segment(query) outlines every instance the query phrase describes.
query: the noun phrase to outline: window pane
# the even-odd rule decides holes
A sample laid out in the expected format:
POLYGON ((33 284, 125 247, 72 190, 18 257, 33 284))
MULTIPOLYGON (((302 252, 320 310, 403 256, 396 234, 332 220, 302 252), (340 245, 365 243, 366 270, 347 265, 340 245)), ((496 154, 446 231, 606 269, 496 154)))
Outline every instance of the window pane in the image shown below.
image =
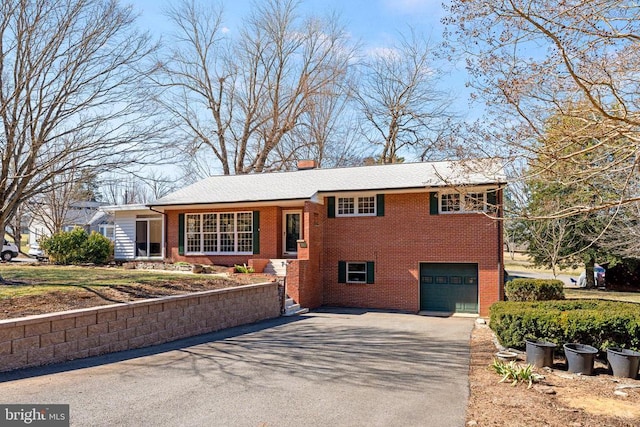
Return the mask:
POLYGON ((149 220, 149 256, 162 256, 162 222, 159 220, 149 220))
POLYGON ((203 233, 203 248, 204 252, 217 252, 217 233, 203 233))
POLYGON ((485 193, 467 193, 464 198, 465 202, 464 211, 483 211, 485 205, 484 201, 485 193))
POLYGON ((234 231, 235 215, 234 213, 223 213, 221 214, 220 215, 220 221, 219 230, 222 232, 232 232, 234 231))
POLYGON ((347 263, 347 282, 354 283, 366 283, 367 279, 366 274, 366 263, 347 263))
POLYGON ((358 214, 375 214, 375 196, 369 197, 358 197, 358 214))
POLYGON ((206 233, 207 232, 216 232, 217 230, 217 214, 204 214, 203 217, 203 227, 202 231, 206 233))
POLYGON ((187 240, 186 251, 189 252, 200 252, 201 250, 201 235, 198 233, 188 233, 187 236, 187 240))
POLYGON ((221 233, 220 238, 220 252, 235 252, 235 243, 234 234, 232 233, 221 233))
POLYGON ((460 195, 456 193, 450 194, 441 194, 441 212, 451 212, 460 211, 460 195))
POLYGON ((252 252, 253 250, 253 238, 252 233, 238 233, 238 249, 237 247, 238 252, 252 252))
POLYGON ((240 232, 251 232, 253 227, 252 220, 252 213, 238 213, 237 216, 237 231, 240 232))
POLYGON ((200 232, 200 215, 196 215, 190 214, 192 215, 186 215, 186 231, 187 233, 194 232, 200 232))
POLYGON ((341 215, 348 215, 353 214, 355 213, 354 208, 354 198, 344 198, 340 197, 342 198, 338 198, 338 214, 341 215))

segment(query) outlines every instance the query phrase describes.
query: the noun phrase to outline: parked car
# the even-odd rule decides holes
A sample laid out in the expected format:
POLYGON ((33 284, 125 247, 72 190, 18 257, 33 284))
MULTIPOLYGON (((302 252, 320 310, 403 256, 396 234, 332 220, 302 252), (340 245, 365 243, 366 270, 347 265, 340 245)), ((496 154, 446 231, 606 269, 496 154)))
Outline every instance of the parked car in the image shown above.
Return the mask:
POLYGON ((2 251, 0 255, 2 260, 8 262, 12 260, 14 258, 18 256, 19 252, 19 250, 16 244, 12 242, 8 242, 5 238, 4 241, 2 251))
POLYGON ((35 258, 39 261, 40 261, 44 260, 48 258, 45 253, 39 246, 39 244, 31 244, 27 254, 35 258))
MULTIPOLYGON (((606 270, 602 267, 598 265, 594 265, 594 277, 595 283, 597 287, 601 287, 605 286, 605 276, 606 270)), ((577 283, 579 287, 586 287, 586 271, 583 271, 579 277, 577 283)))

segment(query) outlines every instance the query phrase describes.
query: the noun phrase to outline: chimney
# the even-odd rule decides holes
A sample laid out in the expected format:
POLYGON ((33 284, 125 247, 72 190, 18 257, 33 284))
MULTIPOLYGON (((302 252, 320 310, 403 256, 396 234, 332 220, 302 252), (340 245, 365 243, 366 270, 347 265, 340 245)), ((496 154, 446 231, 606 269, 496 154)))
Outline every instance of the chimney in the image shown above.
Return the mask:
POLYGON ((297 163, 297 169, 300 170, 305 170, 314 169, 316 168, 316 164, 315 160, 307 159, 303 160, 298 160, 297 163))

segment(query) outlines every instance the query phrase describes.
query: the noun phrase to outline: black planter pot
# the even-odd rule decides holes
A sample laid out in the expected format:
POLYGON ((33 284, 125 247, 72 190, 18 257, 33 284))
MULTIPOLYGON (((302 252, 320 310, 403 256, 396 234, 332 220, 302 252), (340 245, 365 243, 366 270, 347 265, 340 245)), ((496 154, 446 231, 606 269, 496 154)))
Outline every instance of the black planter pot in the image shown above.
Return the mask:
POLYGON ((564 344, 564 352, 567 360, 568 368, 568 372, 577 373, 585 375, 593 375, 593 370, 595 357, 598 352, 598 349, 588 345, 575 343, 564 344))
POLYGON ((539 340, 525 340, 526 346, 526 362, 536 367, 549 367, 553 365, 553 352, 556 347, 555 343, 539 340))
POLYGON ((607 360, 614 376, 619 377, 631 378, 635 379, 638 375, 640 363, 640 352, 616 347, 607 348, 607 360))

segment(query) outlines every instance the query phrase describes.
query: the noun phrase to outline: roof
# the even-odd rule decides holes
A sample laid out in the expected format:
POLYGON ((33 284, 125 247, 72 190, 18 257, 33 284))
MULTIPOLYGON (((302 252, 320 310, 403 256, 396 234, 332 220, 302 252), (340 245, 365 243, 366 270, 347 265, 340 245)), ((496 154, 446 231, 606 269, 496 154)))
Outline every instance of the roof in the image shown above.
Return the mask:
POLYGON ((310 199, 318 193, 324 193, 432 188, 451 186, 497 184, 507 182, 502 164, 492 159, 393 164, 327 169, 312 169, 289 172, 280 172, 257 174, 212 176, 169 194, 149 204, 148 206, 163 206, 270 201, 284 200, 310 199))

